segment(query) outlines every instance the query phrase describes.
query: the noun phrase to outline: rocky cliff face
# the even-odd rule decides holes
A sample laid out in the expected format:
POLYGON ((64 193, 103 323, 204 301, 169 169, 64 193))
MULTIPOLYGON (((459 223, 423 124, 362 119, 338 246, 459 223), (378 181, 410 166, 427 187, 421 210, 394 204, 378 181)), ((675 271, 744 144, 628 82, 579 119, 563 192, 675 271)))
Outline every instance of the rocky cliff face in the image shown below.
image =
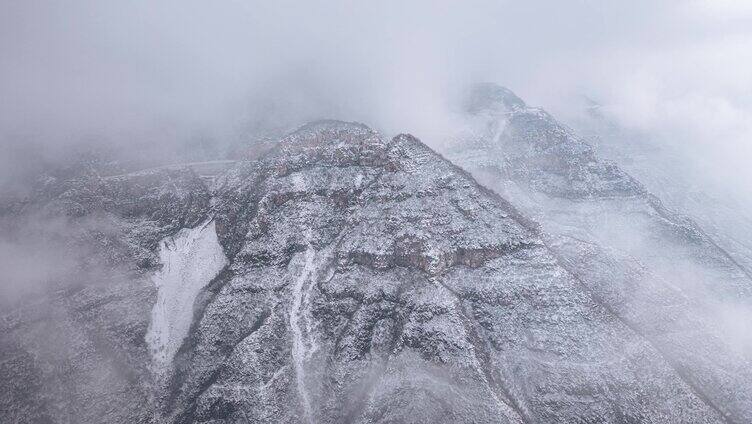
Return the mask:
MULTIPOLYGON (((63 220, 76 237, 64 237, 60 245, 89 246, 86 264, 106 263, 94 279, 75 272, 60 289, 49 290, 40 304, 26 303, 3 310, 1 419, 11 422, 158 422, 402 423, 732 422, 745 398, 722 398, 726 385, 714 392, 690 378, 674 357, 594 286, 605 285, 604 273, 587 274, 572 264, 576 252, 589 261, 601 252, 594 242, 565 250, 523 214, 533 210, 523 203, 522 213, 498 194, 479 185, 474 178, 408 134, 388 139, 360 124, 324 121, 308 125, 285 137, 254 160, 241 161, 211 182, 188 170, 156 170, 105 178, 89 174, 64 181, 47 181, 33 198, 5 209, 4 220, 10 227, 41 210, 48 219, 63 220)), ((644 192, 618 169, 594 164, 581 172, 556 179, 522 167, 511 173, 543 191, 582 198, 590 188, 588 169, 609 172, 608 182, 597 182, 602 193, 644 192)), ((566 156, 555 168, 566 169, 572 160, 566 156)), ((622 263, 615 260, 614 273, 621 279, 622 263)), ((606 280, 617 296, 624 287, 606 280)), ((666 320, 656 322, 655 334, 663 331, 666 320)), ((580 157, 596 161, 585 148, 580 157)))
MULTIPOLYGON (((47 178, 40 181, 33 196, 25 201, 8 205, 2 219, 4 245, 10 248, 29 245, 36 249, 48 248, 49 253, 37 262, 27 263, 28 268, 54 266, 44 287, 37 287, 28 298, 6 299, 2 302, 1 360, 0 422, 151 422, 153 415, 153 388, 150 356, 144 340, 156 294, 150 275, 160 262, 155 251, 160 240, 184 227, 196 226, 208 212, 210 195, 202 181, 189 171, 169 171, 105 178, 86 172, 64 179, 47 178)), ((7 280, 4 284, 21 284, 7 280)))
POLYGON ((589 145, 542 110, 529 107, 507 89, 488 84, 476 87, 467 103, 467 127, 454 141, 446 154, 542 225, 544 240, 566 268, 580 279, 596 299, 654 345, 692 387, 731 422, 747 422, 752 420, 752 389, 748 382, 752 376, 752 351, 736 345, 736 322, 724 322, 729 310, 739 311, 732 321, 752 316, 752 278, 748 269, 721 247, 694 222, 665 208, 659 200, 615 164, 598 159, 589 145))

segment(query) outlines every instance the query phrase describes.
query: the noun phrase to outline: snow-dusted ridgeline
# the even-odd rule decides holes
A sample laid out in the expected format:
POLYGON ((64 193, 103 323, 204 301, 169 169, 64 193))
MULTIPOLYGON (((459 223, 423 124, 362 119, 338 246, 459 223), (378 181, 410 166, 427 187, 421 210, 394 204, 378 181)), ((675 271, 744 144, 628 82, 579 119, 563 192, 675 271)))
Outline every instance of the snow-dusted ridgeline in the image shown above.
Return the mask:
POLYGON ((152 278, 157 290, 157 300, 152 311, 151 322, 146 337, 156 369, 162 369, 168 366, 188 333, 192 322, 194 301, 200 290, 210 282, 222 269, 228 263, 218 239, 215 228, 215 224, 212 220, 203 223, 194 228, 183 229, 175 235, 163 239, 160 243, 159 257, 162 267, 152 278))

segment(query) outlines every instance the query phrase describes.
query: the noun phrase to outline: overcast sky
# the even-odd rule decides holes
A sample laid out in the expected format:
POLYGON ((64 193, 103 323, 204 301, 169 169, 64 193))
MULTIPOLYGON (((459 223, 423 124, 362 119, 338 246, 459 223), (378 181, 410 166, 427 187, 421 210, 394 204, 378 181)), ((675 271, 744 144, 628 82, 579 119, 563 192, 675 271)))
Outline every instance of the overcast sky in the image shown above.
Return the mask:
POLYGON ((743 0, 671 1, 396 1, 366 2, 346 1, 154 0, 114 1, 92 0, 26 0, 2 2, 0 17, 0 137, 4 146, 28 139, 55 147, 83 139, 121 143, 131 140, 180 138, 196 130, 225 135, 268 108, 268 98, 277 99, 280 114, 293 113, 307 118, 326 117, 359 120, 387 132, 413 132, 429 141, 449 124, 446 101, 456 88, 474 81, 493 81, 508 86, 531 104, 545 107, 566 121, 579 113, 576 100, 583 94, 601 103, 609 116, 623 126, 681 141, 696 150, 716 152, 724 160, 748 159, 752 150, 752 2, 743 0))

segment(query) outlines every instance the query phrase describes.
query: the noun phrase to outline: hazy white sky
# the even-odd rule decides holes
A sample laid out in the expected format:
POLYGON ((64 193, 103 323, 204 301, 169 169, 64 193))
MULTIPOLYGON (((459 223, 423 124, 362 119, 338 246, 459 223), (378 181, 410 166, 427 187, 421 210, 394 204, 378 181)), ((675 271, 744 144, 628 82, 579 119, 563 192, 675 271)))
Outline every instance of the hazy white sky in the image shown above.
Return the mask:
POLYGON ((566 120, 578 113, 573 100, 584 94, 602 103, 611 117, 627 127, 683 140, 694 149, 710 149, 735 158, 752 153, 752 2, 742 0, 634 1, 398 1, 366 2, 344 1, 157 0, 153 1, 51 0, 24 0, 0 5, 0 135, 4 144, 26 139, 58 144, 80 139, 123 140, 181 136, 194 130, 222 132, 269 109, 268 98, 276 101, 279 114, 292 112, 305 118, 328 117, 360 120, 388 132, 407 131, 429 139, 447 126, 446 103, 453 90, 471 81, 492 81, 508 86, 531 104, 543 106, 566 120))

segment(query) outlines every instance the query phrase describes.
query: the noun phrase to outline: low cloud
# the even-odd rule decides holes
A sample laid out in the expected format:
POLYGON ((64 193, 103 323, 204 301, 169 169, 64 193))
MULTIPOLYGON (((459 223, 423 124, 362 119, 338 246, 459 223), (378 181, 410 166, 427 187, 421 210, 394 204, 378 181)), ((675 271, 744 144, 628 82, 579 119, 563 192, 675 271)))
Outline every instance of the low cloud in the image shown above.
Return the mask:
POLYGON ((458 90, 475 81, 494 81, 508 86, 533 105, 545 107, 568 123, 582 113, 575 100, 584 95, 601 103, 609 118, 625 128, 651 134, 655 142, 686 152, 688 159, 708 162, 708 178, 731 182, 741 194, 752 187, 742 159, 749 156, 752 115, 752 61, 747 53, 752 49, 752 11, 746 2, 728 0, 663 3, 642 0, 618 3, 537 1, 520 3, 480 0, 461 3, 446 1, 355 3, 339 0, 316 0, 309 2, 232 0, 217 2, 166 0, 116 3, 85 0, 64 4, 49 0, 32 0, 6 5, 0 17, 0 94, 0 146, 4 150, 0 179, 8 180, 28 168, 29 159, 53 160, 68 153, 72 144, 114 147, 130 153, 159 146, 166 162, 177 148, 200 138, 224 142, 241 140, 260 127, 291 127, 309 119, 330 118, 362 121, 387 133, 410 132, 433 144, 454 126, 452 104, 458 90))

